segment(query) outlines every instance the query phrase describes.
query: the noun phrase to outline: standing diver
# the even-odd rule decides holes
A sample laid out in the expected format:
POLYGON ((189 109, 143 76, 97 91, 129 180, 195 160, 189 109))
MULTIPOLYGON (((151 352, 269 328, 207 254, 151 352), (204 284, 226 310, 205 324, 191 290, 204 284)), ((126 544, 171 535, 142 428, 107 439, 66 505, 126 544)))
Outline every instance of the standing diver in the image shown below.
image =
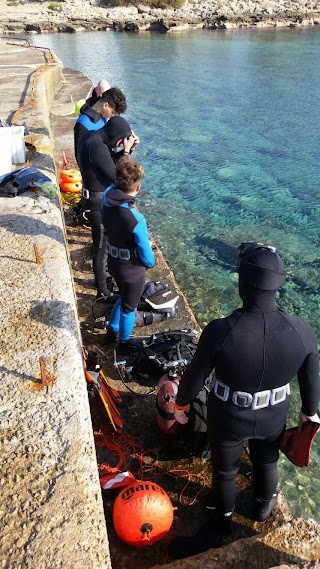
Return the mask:
POLYGON ((106 280, 106 240, 101 218, 101 197, 105 188, 115 181, 116 171, 115 163, 121 156, 130 154, 139 142, 138 138, 134 135, 128 123, 123 117, 115 116, 110 119, 102 129, 88 133, 81 143, 79 149, 79 167, 81 172, 83 184, 82 197, 82 207, 88 218, 91 228, 93 244, 93 269, 98 295, 109 296, 106 280))
POLYGON ((101 96, 92 97, 81 107, 80 112, 81 113, 74 127, 74 151, 76 160, 79 165, 79 148, 83 137, 90 131, 95 131, 99 130, 105 126, 109 119, 113 116, 121 114, 125 112, 127 107, 126 98, 122 91, 116 87, 107 89, 101 96))
POLYGON ((208 400, 208 437, 212 452, 213 470, 211 495, 213 514, 211 524, 207 524, 192 538, 178 538, 171 543, 171 553, 176 557, 184 557, 217 546, 219 540, 216 532, 225 533, 232 531, 232 516, 236 499, 236 482, 244 441, 248 440, 251 461, 253 465, 254 519, 262 523, 269 517, 277 500, 277 493, 279 448, 284 431, 290 402, 289 382, 297 373, 302 403, 299 419, 300 428, 305 421, 320 422, 316 409, 320 398, 319 361, 316 335, 308 323, 277 308, 275 301, 276 292, 285 282, 283 263, 275 248, 251 242, 239 246, 238 287, 243 306, 225 318, 211 321, 203 331, 194 357, 180 383, 174 411, 176 419, 183 423, 187 421, 184 411, 203 386, 207 377, 214 370, 212 387, 208 400))
POLYGON ((129 353, 138 350, 138 343, 131 339, 132 331, 134 326, 136 309, 145 285, 146 270, 154 265, 155 259, 151 246, 144 216, 135 209, 135 199, 140 190, 144 172, 140 164, 128 157, 124 157, 116 164, 116 182, 108 187, 102 195, 102 218, 107 236, 108 262, 108 270, 115 280, 120 292, 120 297, 114 305, 107 329, 106 342, 111 343, 116 341, 116 332, 119 332, 119 353, 129 353))

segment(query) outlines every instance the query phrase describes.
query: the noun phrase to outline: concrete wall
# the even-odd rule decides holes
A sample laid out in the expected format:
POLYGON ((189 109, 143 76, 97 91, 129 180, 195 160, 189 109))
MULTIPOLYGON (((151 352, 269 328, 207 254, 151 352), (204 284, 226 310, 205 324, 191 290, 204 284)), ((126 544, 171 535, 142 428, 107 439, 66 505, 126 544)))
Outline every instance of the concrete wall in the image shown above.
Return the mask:
MULTIPOLYGON (((1 568, 70 569, 76 567, 83 569, 109 569, 111 565, 99 482, 86 386, 82 362, 81 342, 70 266, 65 239, 65 232, 59 201, 40 194, 26 193, 14 198, 1 197, 0 234, 2 249, 0 264, 2 275, 0 290, 2 320, 0 373, 2 390, 0 451, 2 460, 0 506, 1 517, 0 526, 1 539, 0 550, 1 568)), ((54 178, 55 170, 52 155, 47 101, 54 96, 55 90, 60 85, 62 68, 60 63, 49 64, 38 76, 33 106, 28 107, 21 117, 27 121, 33 143, 37 149, 32 162, 54 178)), ((19 71, 15 81, 23 91, 31 64, 39 66, 39 54, 29 48, 19 49, 19 71)), ((0 42, 0 63, 10 58, 10 49, 16 49, 0 42)), ((9 95, 3 88, 2 100, 9 95)))

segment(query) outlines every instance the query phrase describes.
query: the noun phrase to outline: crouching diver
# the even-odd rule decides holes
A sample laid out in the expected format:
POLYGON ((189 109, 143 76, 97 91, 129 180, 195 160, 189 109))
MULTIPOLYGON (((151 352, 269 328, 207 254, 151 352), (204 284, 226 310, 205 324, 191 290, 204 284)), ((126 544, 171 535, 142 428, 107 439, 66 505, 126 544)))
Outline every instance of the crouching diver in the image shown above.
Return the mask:
POLYGON ((316 410, 320 397, 319 364, 317 341, 314 331, 308 323, 277 308, 275 301, 276 292, 285 282, 283 263, 275 248, 256 243, 242 243, 239 248, 238 287, 243 306, 224 319, 214 320, 207 325, 202 334, 194 357, 180 383, 174 412, 177 420, 186 421, 184 410, 197 394, 204 384, 205 380, 214 369, 212 388, 208 400, 208 436, 212 452, 213 468, 211 499, 213 507, 211 521, 192 538, 178 538, 171 543, 171 553, 176 557, 183 557, 217 546, 219 541, 217 533, 230 533, 232 529, 232 516, 236 499, 236 478, 239 468, 244 441, 248 441, 253 470, 254 510, 253 514, 256 521, 263 522, 269 517, 277 500, 277 493, 279 449, 284 430, 290 402, 289 382, 297 373, 302 403, 299 419, 299 425, 307 421, 320 422, 316 410))
POLYGON ((120 297, 114 306, 107 329, 106 342, 111 343, 116 341, 116 333, 119 332, 119 353, 128 353, 137 350, 138 346, 131 336, 134 325, 136 308, 145 285, 146 269, 154 266, 155 258, 150 244, 145 217, 134 208, 135 199, 140 190, 144 172, 140 164, 128 157, 122 157, 116 165, 116 182, 108 187, 102 195, 102 219, 107 237, 108 263, 108 270, 115 280, 119 289, 120 297))

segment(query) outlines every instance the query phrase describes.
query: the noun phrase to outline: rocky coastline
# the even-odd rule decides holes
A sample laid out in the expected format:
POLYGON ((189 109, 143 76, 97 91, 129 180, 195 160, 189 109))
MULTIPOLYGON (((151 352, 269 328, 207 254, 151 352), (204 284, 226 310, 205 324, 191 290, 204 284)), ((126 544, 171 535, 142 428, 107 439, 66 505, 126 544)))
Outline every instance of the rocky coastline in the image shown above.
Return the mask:
POLYGON ((49 32, 112 31, 140 32, 144 31, 175 32, 200 29, 215 30, 239 28, 262 28, 315 26, 320 24, 320 3, 316 0, 247 0, 187 0, 181 8, 173 9, 160 9, 141 4, 117 7, 111 7, 102 0, 76 0, 33 2, 14 0, 0 0, 1 13, 0 34, 39 34, 49 32))

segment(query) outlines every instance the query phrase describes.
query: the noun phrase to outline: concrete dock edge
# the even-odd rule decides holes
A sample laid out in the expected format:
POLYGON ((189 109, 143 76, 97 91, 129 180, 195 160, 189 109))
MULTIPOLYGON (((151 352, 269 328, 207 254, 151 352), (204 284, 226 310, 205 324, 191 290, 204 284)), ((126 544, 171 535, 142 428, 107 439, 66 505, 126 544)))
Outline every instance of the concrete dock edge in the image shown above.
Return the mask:
MULTIPOLYGON (((2 465, 0 509, 1 513, 1 535, 0 556, 2 568, 63 569, 78 567, 92 569, 110 569, 111 564, 99 482, 86 385, 83 369, 81 339, 63 220, 59 200, 53 197, 27 192, 15 198, 1 197, 0 239, 2 243, 1 266, 2 273, 1 290, 2 333, 1 338, 1 384, 2 388, 0 446, 2 465)), ((0 41, 0 69, 16 89, 12 97, 5 84, 1 86, 3 104, 2 119, 12 116, 19 107, 24 106, 15 119, 16 125, 26 121, 30 132, 29 141, 34 146, 32 164, 55 180, 55 167, 53 156, 48 105, 62 82, 62 64, 58 61, 48 61, 46 52, 22 46, 8 45, 0 41)))

